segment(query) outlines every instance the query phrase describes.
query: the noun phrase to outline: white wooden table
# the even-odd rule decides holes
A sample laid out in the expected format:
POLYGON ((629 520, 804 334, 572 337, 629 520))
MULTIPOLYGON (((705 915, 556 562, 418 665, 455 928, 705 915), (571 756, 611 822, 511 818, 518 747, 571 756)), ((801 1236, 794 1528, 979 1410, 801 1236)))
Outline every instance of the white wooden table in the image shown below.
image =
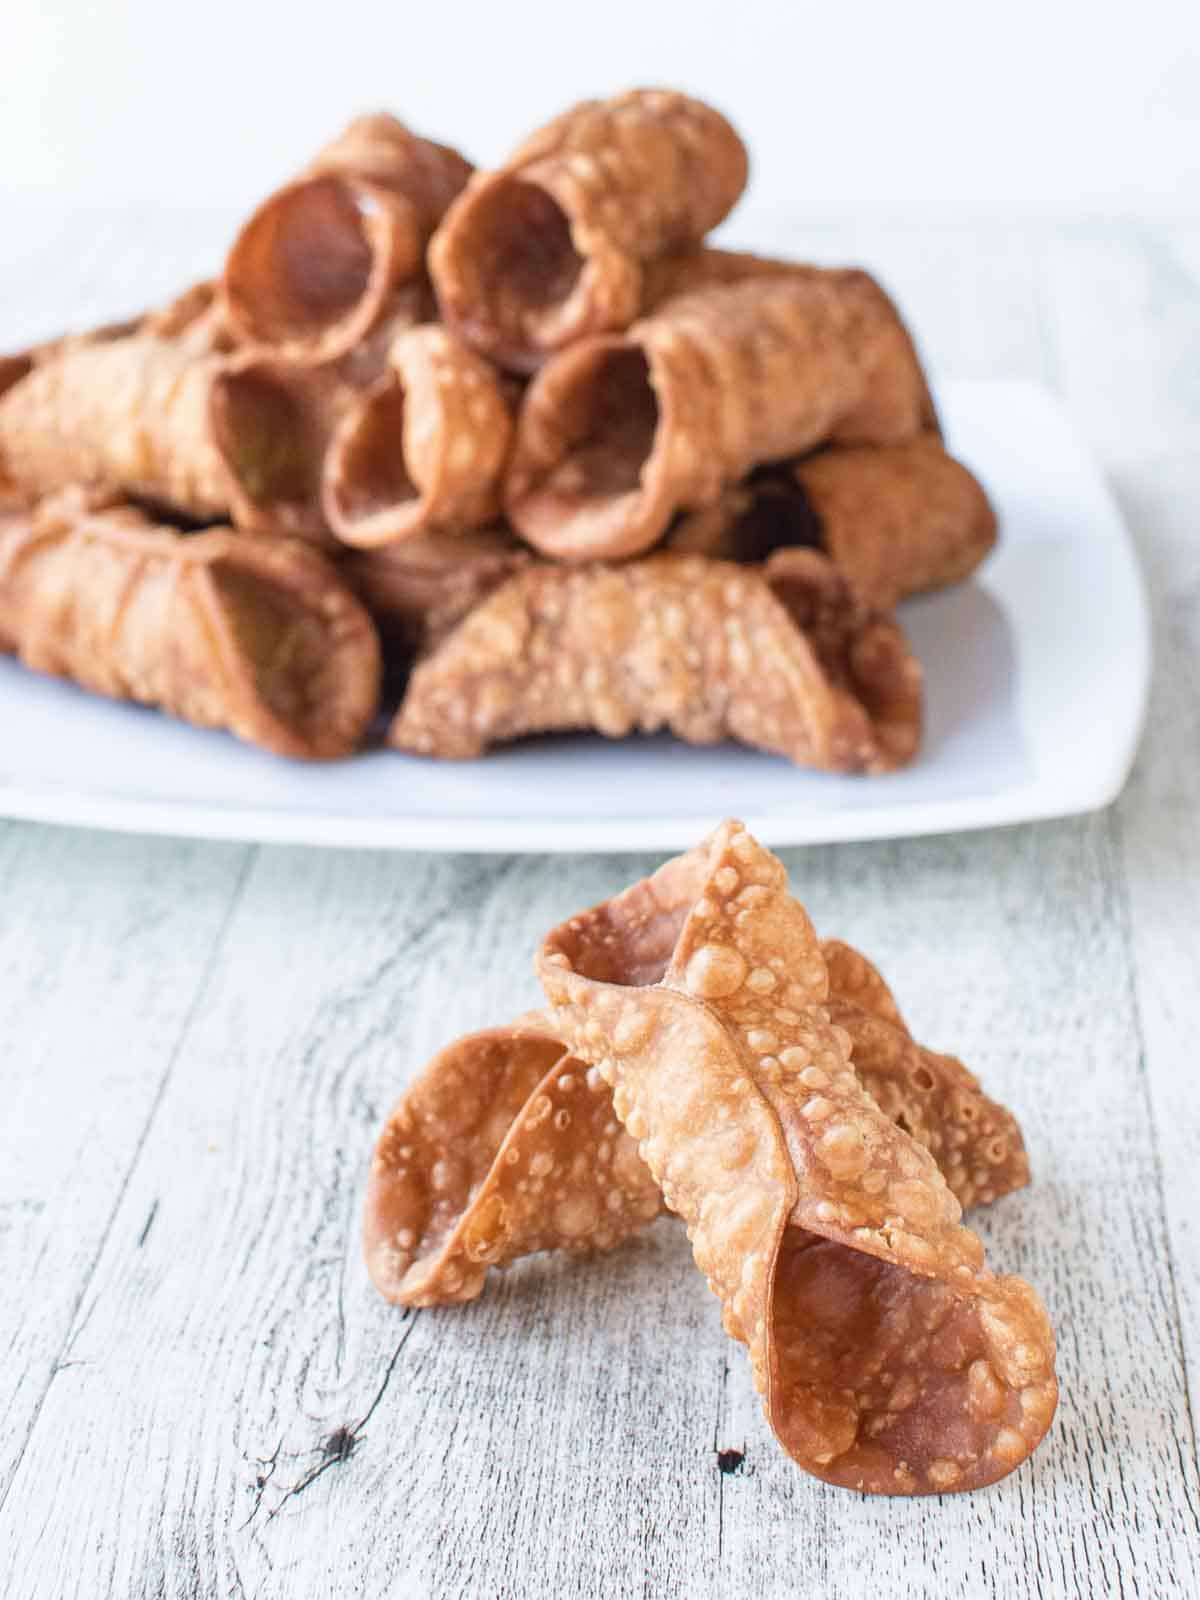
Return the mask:
MULTIPOLYGON (((1029 1276, 1045 1296, 1059 1335, 1063 1402, 1052 1435, 1031 1464, 991 1491, 936 1501, 867 1500, 809 1480, 775 1446, 680 1229, 670 1221, 597 1263, 535 1258, 516 1267, 467 1310, 400 1313, 368 1286, 357 1247, 362 1184, 375 1129, 408 1074, 454 1033, 506 1018, 537 997, 528 958, 539 931, 647 871, 649 857, 534 859, 322 853, 108 836, 0 822, 0 1590, 8 1600, 69 1597, 564 1596, 1196 1596, 1200 1591, 1196 1410, 1200 1389, 1200 1096, 1195 1063, 1200 1024, 1200 225, 915 226, 793 222, 777 242, 876 266, 908 312, 937 371, 1040 378, 1060 388, 1099 452, 1134 529, 1154 593, 1158 663, 1149 729, 1133 781, 1112 811, 1078 820, 935 840, 786 852, 794 881, 822 930, 851 937, 880 961, 925 1040, 960 1053, 1021 1116, 1035 1164, 1035 1186, 976 1219, 997 1264, 1029 1276)), ((131 309, 207 269, 233 219, 187 215, 60 217, 48 209, 7 220, 0 280, 0 344, 131 309)))

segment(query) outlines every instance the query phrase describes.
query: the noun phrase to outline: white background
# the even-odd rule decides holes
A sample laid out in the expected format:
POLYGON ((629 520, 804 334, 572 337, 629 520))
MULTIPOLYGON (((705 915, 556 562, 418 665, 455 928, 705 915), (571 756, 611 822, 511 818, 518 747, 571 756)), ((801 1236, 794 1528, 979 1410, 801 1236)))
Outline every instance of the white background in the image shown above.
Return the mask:
POLYGON ((709 96, 733 117, 752 146, 756 174, 735 230, 753 232, 755 219, 786 214, 1023 215, 1163 214, 1200 210, 1200 0, 1137 0, 1137 4, 1068 0, 869 0, 840 4, 833 0, 597 0, 575 3, 326 0, 320 7, 221 0, 187 7, 161 0, 1 0, 0 189, 32 191, 54 204, 168 203, 238 213, 292 169, 356 110, 387 106, 422 130, 453 140, 478 162, 493 163, 519 135, 574 99, 639 83, 666 82, 709 96))

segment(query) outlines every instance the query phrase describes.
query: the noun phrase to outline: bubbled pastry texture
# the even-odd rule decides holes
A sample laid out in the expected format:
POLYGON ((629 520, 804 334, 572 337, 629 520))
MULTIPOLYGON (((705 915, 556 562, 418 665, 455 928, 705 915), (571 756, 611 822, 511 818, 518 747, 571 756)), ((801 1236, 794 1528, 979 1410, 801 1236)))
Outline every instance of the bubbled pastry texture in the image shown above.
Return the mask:
POLYGON ((10 651, 35 670, 71 679, 94 693, 155 705, 197 725, 223 728, 279 754, 308 759, 334 759, 356 748, 377 708, 381 673, 379 643, 370 618, 330 564, 316 552, 292 540, 255 538, 223 527, 188 536, 154 524, 144 513, 104 494, 67 490, 32 509, 0 517, 0 650, 10 651))
POLYGON ((529 137, 498 171, 478 174, 448 211, 432 242, 429 264, 444 316, 486 354, 517 371, 532 371, 552 350, 584 335, 626 325, 637 315, 642 299, 644 262, 696 242, 732 209, 748 180, 748 158, 739 136, 715 109, 672 90, 635 90, 609 101, 580 103, 529 137), (520 271, 497 273, 496 264, 510 246, 514 228, 519 235, 520 271), (514 179, 535 199, 515 221, 512 200, 514 179))
MULTIPOLYGON (((396 1104, 375 1149, 365 1209, 364 1244, 370 1276, 386 1298, 405 1305, 461 1303, 481 1292, 487 1270, 539 1250, 562 1248, 575 1253, 606 1250, 645 1228, 664 1208, 659 1187, 614 1113, 611 1088, 599 1070, 569 1055, 547 1018, 533 1015, 455 1041, 434 1058, 396 1104)), ((822 946, 829 970, 832 1006, 850 1037, 855 1067, 875 1102, 933 1152, 961 1203, 996 1197, 1028 1182, 1028 1164, 1014 1117, 984 1096, 960 1063, 919 1049, 904 1030, 885 984, 871 963, 847 945, 831 940, 822 946), (986 1173, 986 1187, 975 1184, 980 1169, 986 1173)), ((782 980, 763 966, 749 979, 760 992, 771 992, 782 980)))
POLYGON ((928 1150, 890 1121, 868 1095, 851 1064, 850 1037, 830 1018, 827 966, 804 910, 788 893, 783 865, 736 823, 728 822, 705 843, 619 896, 550 933, 536 961, 557 1030, 573 1054, 599 1070, 613 1088, 615 1108, 672 1209, 685 1218, 697 1263, 721 1300, 726 1331, 746 1345, 769 1422, 789 1454, 814 1474, 843 1487, 897 1495, 972 1489, 1004 1476, 1028 1456, 1046 1432, 1057 1402, 1053 1335, 1038 1297, 1024 1281, 986 1272, 980 1240, 960 1224, 961 1208, 928 1150))
POLYGON ((893 619, 859 609, 833 567, 814 551, 780 552, 766 576, 759 570, 667 553, 631 565, 572 568, 543 563, 529 564, 488 596, 416 667, 388 737, 393 746, 420 754, 469 759, 493 744, 551 730, 592 729, 612 738, 667 728, 689 743, 705 744, 731 737, 807 766, 843 772, 882 772, 904 764, 919 746, 922 713, 920 668, 893 619))

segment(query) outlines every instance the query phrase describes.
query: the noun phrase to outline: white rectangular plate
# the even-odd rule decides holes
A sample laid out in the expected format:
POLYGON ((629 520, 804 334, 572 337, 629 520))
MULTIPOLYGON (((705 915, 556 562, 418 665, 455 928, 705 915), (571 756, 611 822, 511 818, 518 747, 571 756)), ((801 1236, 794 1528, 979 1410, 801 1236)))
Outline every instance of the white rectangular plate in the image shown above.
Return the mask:
POLYGON ((1134 552, 1114 502, 1058 401, 1043 388, 1016 382, 948 382, 938 392, 950 447, 984 480, 1001 516, 1001 546, 974 581, 906 604, 900 616, 927 673, 927 727, 923 752, 909 771, 882 778, 835 778, 736 746, 690 748, 666 736, 611 742, 593 736, 531 741, 465 764, 432 762, 379 750, 324 768, 290 763, 144 709, 103 701, 0 660, 0 815, 135 831, 318 845, 499 851, 639 850, 689 847, 722 815, 736 814, 772 846, 907 836, 1047 818, 1093 809, 1112 801, 1125 781, 1143 720, 1150 662, 1148 611, 1134 552))

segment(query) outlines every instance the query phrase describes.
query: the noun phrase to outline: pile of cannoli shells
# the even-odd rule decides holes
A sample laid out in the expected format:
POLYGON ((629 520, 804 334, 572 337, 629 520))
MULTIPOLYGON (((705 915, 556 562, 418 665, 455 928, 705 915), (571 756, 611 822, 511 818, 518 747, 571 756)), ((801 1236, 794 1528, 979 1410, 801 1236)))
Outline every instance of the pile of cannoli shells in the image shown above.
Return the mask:
POLYGON ((644 89, 571 108, 488 172, 382 113, 357 119, 239 230, 220 275, 139 318, 0 358, 0 648, 96 692, 145 703, 293 757, 341 758, 374 737, 421 757, 467 758, 529 734, 588 729, 609 737, 667 729, 688 742, 741 741, 812 768, 870 775, 903 766, 920 747, 922 673, 892 609, 907 595, 965 579, 993 546, 997 523, 980 484, 946 452, 916 348, 893 304, 870 275, 713 249, 704 239, 734 208, 748 180, 747 150, 722 114, 678 92, 644 89))
POLYGON ((388 1299, 404 1306, 458 1305, 481 1293, 488 1270, 534 1251, 607 1251, 670 1211, 684 1220, 696 1263, 721 1303, 726 1332, 746 1347, 769 1425, 784 1450, 804 1469, 833 1485, 880 1494, 919 1495, 981 1488, 1020 1466, 1048 1431, 1057 1403, 1054 1336, 1038 1296, 1024 1280, 987 1270, 980 1238, 961 1222, 963 1210, 993 1202, 1030 1181, 1019 1125, 958 1060, 915 1042, 884 980, 864 955, 839 940, 819 940, 779 861, 733 821, 632 888, 550 931, 535 955, 547 1009, 450 1044, 410 1084, 382 1131, 370 1170, 364 1243, 370 1277, 388 1299))

